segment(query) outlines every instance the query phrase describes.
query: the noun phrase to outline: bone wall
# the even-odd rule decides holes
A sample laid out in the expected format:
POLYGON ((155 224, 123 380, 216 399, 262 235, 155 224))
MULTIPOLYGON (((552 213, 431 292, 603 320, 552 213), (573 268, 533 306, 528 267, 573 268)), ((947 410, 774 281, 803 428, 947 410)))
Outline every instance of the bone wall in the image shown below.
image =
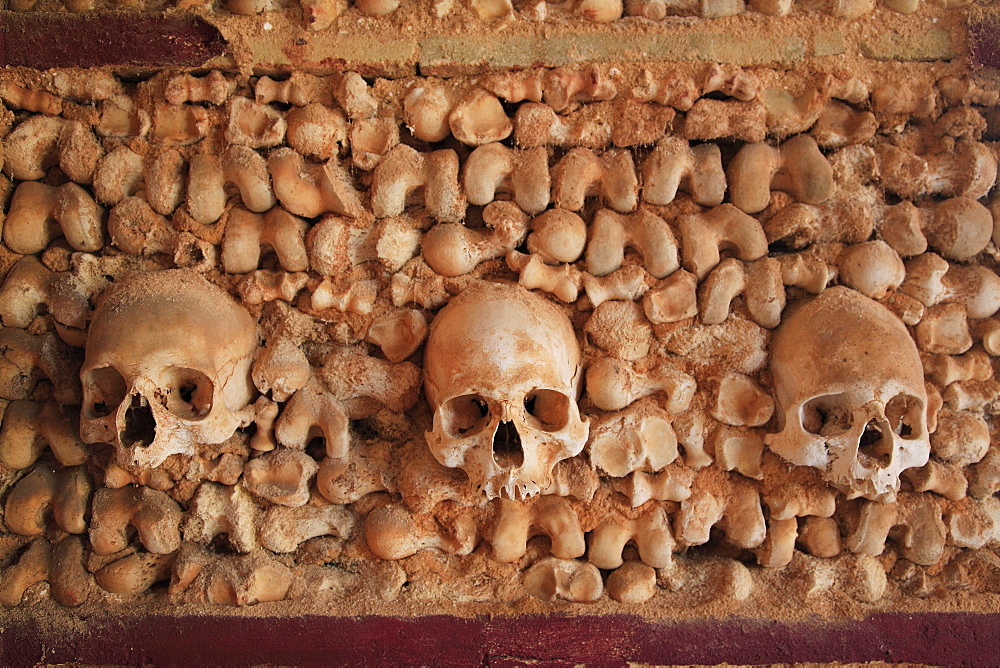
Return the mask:
POLYGON ((862 603, 946 593, 995 571, 993 549, 1000 540, 1000 470, 995 447, 1000 282, 995 273, 1000 86, 916 66, 903 86, 888 77, 706 65, 650 68, 597 65, 467 77, 367 79, 356 73, 249 77, 164 71, 136 83, 97 70, 2 73, 4 189, 0 456, 4 505, 0 602, 12 606, 47 594, 60 604, 148 599, 240 605, 365 592, 389 600, 615 602, 627 607, 665 600, 690 607, 715 599, 746 601, 771 578, 805 582, 800 596, 846 596, 862 603), (514 296, 476 301, 485 284, 514 296), (519 364, 516 380, 496 370, 519 364))

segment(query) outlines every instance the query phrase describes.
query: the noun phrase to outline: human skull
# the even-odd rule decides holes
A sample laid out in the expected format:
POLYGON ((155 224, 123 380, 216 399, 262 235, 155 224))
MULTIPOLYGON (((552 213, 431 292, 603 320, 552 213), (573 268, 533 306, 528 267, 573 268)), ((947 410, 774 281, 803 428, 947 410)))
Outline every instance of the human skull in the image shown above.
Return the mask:
POLYGON ((579 345, 570 321, 554 304, 516 285, 486 283, 468 289, 443 308, 433 322, 426 348, 424 369, 426 394, 434 413, 432 430, 426 434, 427 444, 438 462, 447 467, 464 469, 471 483, 488 498, 522 499, 535 495, 548 486, 555 463, 581 453, 589 435, 589 423, 581 418, 577 402, 581 374, 579 345))
POLYGON ((930 451, 927 414, 928 404, 921 361, 917 348, 901 321, 883 306, 853 290, 834 286, 797 310, 778 329, 773 339, 770 365, 779 411, 779 432, 765 436, 772 450, 793 464, 821 469, 824 478, 851 498, 861 497, 882 502, 892 501, 899 486, 899 474, 906 469, 925 465, 930 451))
POLYGON ((257 343, 255 322, 248 312, 222 291, 197 274, 184 270, 170 270, 133 276, 112 286, 95 312, 87 337, 85 360, 81 370, 83 397, 80 434, 86 443, 110 443, 116 448, 119 465, 132 469, 156 467, 172 454, 194 454, 197 444, 217 444, 229 439, 245 421, 242 413, 255 393, 249 372, 257 343))

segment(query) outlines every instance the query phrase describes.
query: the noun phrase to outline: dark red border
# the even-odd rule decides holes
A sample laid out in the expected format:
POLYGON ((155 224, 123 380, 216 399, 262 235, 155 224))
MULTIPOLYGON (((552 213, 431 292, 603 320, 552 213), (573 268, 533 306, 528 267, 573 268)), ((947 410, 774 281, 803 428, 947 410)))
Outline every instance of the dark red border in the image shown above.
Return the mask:
POLYGON ((217 29, 198 17, 129 13, 103 13, 80 15, 57 15, 35 12, 0 12, 0 65, 29 67, 41 69, 77 67, 81 68, 106 66, 125 67, 198 67, 226 52, 227 44, 217 29))
POLYGON ((970 45, 972 58, 975 63, 1000 69, 1000 15, 995 15, 969 24, 970 45))
POLYGON ((909 614, 885 613, 860 621, 789 623, 743 618, 660 623, 629 616, 536 616, 477 618, 434 616, 415 618, 375 617, 347 618, 325 617, 276 618, 200 617, 149 617, 124 620, 90 619, 83 635, 42 633, 42 626, 33 619, 4 623, 0 639, 0 661, 5 667, 68 662, 133 665, 277 664, 294 665, 514 665, 531 660, 553 665, 591 664, 618 665, 633 662, 687 664, 887 661, 956 665, 994 666, 1000 663, 1000 614, 945 613, 909 614))

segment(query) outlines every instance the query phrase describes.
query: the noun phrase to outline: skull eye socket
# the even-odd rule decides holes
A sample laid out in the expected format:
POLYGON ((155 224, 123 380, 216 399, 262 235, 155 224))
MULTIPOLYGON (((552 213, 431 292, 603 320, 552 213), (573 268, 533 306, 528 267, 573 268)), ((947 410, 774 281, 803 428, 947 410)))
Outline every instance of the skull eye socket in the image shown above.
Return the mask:
POLYGON ((441 407, 442 425, 446 432, 453 437, 460 438, 478 433, 487 427, 489 423, 489 407, 485 400, 478 395, 471 394, 455 397, 445 402, 441 407))
POLYGON ((921 419, 924 408, 919 398, 900 393, 893 397, 885 406, 885 414, 893 433, 903 439, 910 440, 922 437, 921 419))
POLYGON ((173 414, 183 419, 190 420, 198 420, 208 415, 212 408, 214 396, 214 383, 207 375, 195 369, 180 367, 167 367, 161 377, 161 386, 166 391, 160 398, 161 403, 173 414))
POLYGON ((545 389, 537 389, 528 393, 524 400, 524 407, 529 416, 528 422, 533 426, 547 432, 562 430, 567 424, 569 419, 569 398, 564 394, 557 391, 545 389))
POLYGON ((814 398, 806 402, 801 408, 800 419, 804 429, 808 432, 816 435, 827 436, 844 432, 850 429, 852 425, 852 414, 840 395, 827 395, 814 398))
POLYGON ((127 384, 122 375, 111 366, 87 370, 81 382, 87 391, 87 400, 84 407, 85 416, 89 419, 97 419, 109 416, 116 411, 123 401, 127 392, 127 384))

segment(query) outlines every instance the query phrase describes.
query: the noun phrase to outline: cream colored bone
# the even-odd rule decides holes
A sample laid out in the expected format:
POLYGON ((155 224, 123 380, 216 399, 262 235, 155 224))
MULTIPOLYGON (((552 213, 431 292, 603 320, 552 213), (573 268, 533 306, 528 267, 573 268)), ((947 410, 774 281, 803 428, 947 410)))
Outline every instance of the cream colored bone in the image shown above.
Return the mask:
POLYGON ((414 303, 429 309, 437 308, 447 303, 449 296, 444 284, 444 278, 429 268, 423 258, 415 257, 410 260, 390 278, 390 295, 394 306, 401 307, 414 303))
POLYGON ((493 549, 493 557, 497 562, 508 563, 515 562, 525 555, 528 539, 535 535, 547 535, 551 541, 551 554, 561 559, 573 559, 583 556, 586 550, 584 536, 578 517, 571 504, 564 497, 542 496, 535 499, 517 502, 504 499, 500 499, 497 523, 488 539, 493 549))
POLYGON ((286 447, 303 450, 314 437, 322 437, 325 442, 327 457, 340 458, 347 454, 349 445, 349 421, 343 404, 330 396, 317 380, 312 379, 294 393, 285 406, 274 427, 274 435, 278 443, 286 447))
POLYGON ((581 373, 578 343, 566 315, 550 302, 518 286, 482 282, 453 299, 435 318, 425 349, 425 389, 434 414, 433 429, 427 433, 427 443, 438 462, 450 468, 461 468, 468 474, 470 487, 489 497, 526 498, 549 486, 554 465, 581 452, 587 439, 588 423, 580 417, 577 401, 581 373), (494 439, 515 439, 520 445, 518 457, 504 451, 494 452, 494 439), (521 354, 513 366, 505 353, 517 346, 521 354), (525 332, 530 332, 530 346, 525 347, 525 332))
POLYGON ((736 258, 748 262, 762 257, 767 254, 767 241, 759 222, 730 204, 724 204, 706 212, 679 216, 678 221, 682 242, 682 255, 684 268, 691 272, 701 281, 720 261, 720 250, 731 250, 736 258))
POLYGON ((100 112, 100 120, 95 129, 101 136, 121 138, 134 137, 144 137, 148 132, 151 126, 151 119, 148 111, 138 106, 131 96, 124 94, 118 94, 101 101, 99 106, 100 112))
POLYGON ((3 239, 8 248, 17 253, 27 255, 41 253, 56 237, 65 236, 67 243, 76 250, 91 252, 100 250, 104 246, 103 223, 103 210, 83 188, 71 182, 55 188, 36 181, 24 181, 14 191, 3 229, 3 239))
POLYGON ((0 584, 0 604, 8 606, 18 605, 27 589, 34 584, 42 581, 49 583, 49 592, 56 603, 65 606, 79 606, 89 598, 93 585, 93 578, 84 567, 85 550, 82 541, 77 536, 66 536, 53 546, 44 538, 35 539, 16 564, 5 572, 0 584))
POLYGON ((988 424, 983 417, 975 413, 964 411, 958 412, 942 409, 937 416, 937 428, 931 436, 931 446, 933 454, 943 462, 958 467, 963 467, 982 461, 989 451, 991 435, 988 424))
POLYGON ((587 557, 589 562, 601 569, 615 569, 623 565, 622 552, 629 542, 635 542, 641 560, 652 568, 668 568, 672 562, 672 554, 675 544, 667 514, 662 506, 656 505, 634 519, 617 516, 613 514, 598 525, 591 536, 587 557))
POLYGON ((538 254, 527 255, 514 250, 507 252, 506 260, 508 267, 519 274, 518 283, 529 291, 539 289, 552 294, 562 301, 569 303, 575 302, 579 295, 584 274, 568 263, 554 267, 545 263, 538 254))
POLYGON ((32 115, 15 127, 4 139, 4 158, 3 171, 14 179, 21 180, 38 180, 44 178, 49 169, 59 163, 59 141, 66 123, 63 118, 41 115, 32 115))
POLYGON ((447 149, 423 154, 406 145, 401 145, 392 149, 383 159, 373 172, 371 194, 372 209, 376 218, 401 215, 406 206, 408 196, 416 189, 423 188, 424 204, 430 216, 441 222, 458 223, 465 217, 465 196, 458 184, 458 156, 453 150, 447 149))
POLYGON ((773 258, 763 257, 752 262, 745 263, 733 258, 726 258, 716 266, 698 288, 698 300, 701 305, 701 321, 706 324, 720 324, 729 318, 732 300, 739 295, 743 295, 751 318, 758 324, 771 330, 780 323, 785 303, 785 291, 783 285, 781 264, 773 258))
POLYGON ((169 580, 176 557, 174 553, 164 555, 149 553, 135 553, 112 562, 94 573, 96 583, 103 589, 111 593, 127 596, 137 596, 147 591, 156 583, 169 580))
POLYGON ((661 471, 654 473, 642 471, 636 471, 623 478, 614 478, 611 482, 614 489, 630 500, 632 508, 636 508, 651 500, 680 502, 690 497, 691 489, 696 475, 695 471, 685 466, 678 460, 661 471))
POLYGON ((127 468, 156 467, 173 454, 195 454, 198 444, 218 444, 230 438, 241 425, 249 423, 250 415, 244 413, 255 392, 249 374, 257 342, 255 322, 246 310, 221 290, 190 270, 137 273, 114 283, 95 313, 88 334, 86 355, 80 376, 83 387, 83 403, 80 434, 86 443, 111 443, 115 448, 119 464, 127 468), (164 336, 164 332, 174 331, 183 322, 184 337, 164 336), (134 326, 136 322, 144 322, 143 337, 134 326))
POLYGON ((129 544, 128 526, 134 527, 143 546, 148 552, 163 554, 173 552, 180 547, 181 537, 179 527, 181 520, 181 510, 178 504, 164 492, 144 487, 129 486, 113 490, 105 488, 99 489, 94 495, 89 534, 93 551, 100 555, 112 554, 126 548, 129 544))
POLYGON ((386 154, 399 143, 399 131, 397 121, 393 118, 373 118, 371 119, 359 119, 355 121, 351 129, 350 142, 353 165, 367 171, 374 169, 386 154))
POLYGON ((183 602, 243 606, 283 600, 290 596, 295 578, 291 570, 272 555, 261 550, 248 554, 213 558, 199 547, 186 545, 177 556, 167 593, 175 600, 183 602))
POLYGON ((741 427, 745 426, 757 427, 767 424, 774 412, 774 402, 770 395, 766 393, 750 378, 741 374, 731 373, 720 379, 712 416, 724 424, 741 427))
POLYGON ((562 112, 579 102, 590 102, 613 99, 617 94, 617 87, 613 81, 605 77, 595 64, 584 70, 579 70, 568 67, 562 67, 546 71, 542 79, 542 89, 545 103, 557 112, 562 112))
POLYGON ((681 546, 701 545, 708 541, 712 527, 717 525, 731 542, 741 547, 748 548, 758 547, 765 540, 766 528, 757 490, 751 486, 726 479, 719 480, 728 492, 715 492, 707 489, 696 480, 689 498, 681 502, 680 509, 674 518, 674 537, 681 546))
POLYGON ((560 600, 575 603, 593 602, 601 598, 604 588, 600 571, 592 564, 576 560, 571 560, 548 557, 535 562, 524 574, 524 588, 531 596, 550 603, 560 600))
POLYGON ((492 94, 481 88, 477 88, 457 100, 449 115, 448 122, 452 135, 466 145, 477 146, 501 141, 509 136, 513 129, 513 125, 505 113, 500 101, 492 94))
POLYGON ((178 247, 179 235, 168 219, 154 211, 142 197, 131 196, 123 199, 112 209, 108 217, 108 234, 112 243, 126 253, 144 256, 150 256, 160 253, 174 255, 178 247))
POLYGON ((547 153, 543 147, 527 149, 511 149, 499 143, 487 143, 476 148, 466 160, 462 170, 462 180, 465 194, 470 204, 478 206, 486 205, 493 201, 498 193, 511 193, 518 206, 528 214, 538 214, 544 211, 549 204, 550 178, 547 153))
POLYGON ((604 208, 596 212, 591 223, 586 254, 588 272, 596 276, 606 276, 623 265, 625 247, 633 248, 642 254, 646 270, 655 278, 663 278, 680 268, 677 253, 677 244, 669 227, 665 221, 646 209, 640 209, 627 217, 604 208))
POLYGON ((428 326, 426 318, 421 311, 414 309, 398 309, 382 314, 373 321, 366 334, 366 340, 377 345, 388 360, 393 363, 399 363, 412 356, 425 340, 428 332, 428 326))
MULTIPOLYGON (((539 256, 541 260, 549 264, 571 263, 579 259, 583 252, 587 241, 587 225, 579 215, 563 209, 556 208, 548 210, 532 219, 530 224, 531 230, 527 240, 528 252, 539 256)), ((546 182, 546 194, 549 189, 546 182)))
POLYGON ((267 76, 259 77, 254 85, 255 101, 261 104, 268 104, 275 102, 301 107, 316 102, 320 102, 322 97, 330 95, 323 90, 327 84, 327 80, 300 72, 293 72, 289 78, 281 81, 276 81, 267 76))
POLYGON ((240 486, 226 486, 211 482, 203 482, 199 486, 185 514, 181 528, 185 542, 207 544, 220 534, 226 534, 230 545, 239 553, 250 553, 258 547, 257 531, 260 521, 261 509, 253 500, 249 493, 240 486))
POLYGON ((47 517, 50 510, 55 524, 60 529, 69 533, 80 534, 87 530, 86 519, 92 484, 83 466, 65 467, 55 471, 45 465, 37 467, 15 484, 8 495, 4 507, 4 518, 8 529, 20 535, 39 536, 47 530, 47 517))
POLYGON ((826 97, 816 85, 807 85, 800 95, 796 96, 784 88, 768 88, 762 91, 761 98, 767 113, 768 134, 778 139, 806 132, 815 125, 822 112, 826 97))
POLYGON ((309 259, 307 255, 305 239, 309 224, 279 207, 273 208, 265 214, 254 213, 241 207, 230 210, 223 238, 221 259, 224 270, 232 274, 247 273, 259 268, 262 246, 274 249, 283 270, 291 272, 301 272, 309 269, 309 259))
POLYGON ((422 523, 400 504, 390 504, 376 509, 368 514, 365 521, 365 535, 368 546, 378 558, 392 560, 404 559, 424 549, 435 549, 450 554, 462 556, 470 554, 478 542, 478 528, 470 515, 462 514, 452 522, 450 527, 434 522, 432 526, 422 523))
POLYGON ((653 205, 666 205, 674 200, 679 189, 690 193, 693 201, 704 206, 716 206, 722 203, 726 188, 726 177, 722 167, 721 153, 717 144, 701 144, 691 147, 687 141, 674 136, 662 138, 641 166, 642 201, 653 205))
POLYGON ((146 168, 144 174, 145 198, 154 211, 165 216, 171 215, 180 204, 185 201, 187 162, 178 149, 168 149, 160 153, 156 157, 146 168))
POLYGON ((140 188, 144 171, 143 158, 126 146, 120 146, 101 158, 94 173, 93 180, 93 190, 96 200, 102 203, 113 205, 118 203, 125 198, 135 194, 140 188))
POLYGON ((519 105, 514 121, 514 142, 522 148, 531 148, 551 146, 580 147, 591 149, 603 149, 612 142, 615 120, 613 106, 608 102, 589 104, 578 110, 560 116, 548 105, 528 102, 519 105))
POLYGON ((236 90, 236 81, 229 79, 218 70, 213 70, 203 77, 196 77, 186 73, 171 76, 167 82, 164 91, 164 97, 168 103, 178 105, 197 102, 208 102, 217 106, 223 105, 226 101, 236 90))
POLYGON ((820 147, 826 149, 835 149, 850 145, 864 144, 873 138, 878 128, 878 124, 874 114, 867 111, 856 111, 848 105, 837 101, 830 101, 824 107, 816 122, 809 131, 820 147))
POLYGON ((349 312, 364 315, 371 313, 374 308, 378 295, 378 283, 374 280, 353 281, 347 288, 338 289, 332 279, 325 278, 311 291, 310 304, 313 309, 320 310, 332 308, 342 312, 349 312))
POLYGON ((829 288, 785 319, 773 338, 770 364, 778 410, 778 433, 767 434, 766 441, 771 450, 795 465, 814 467, 829 482, 852 498, 891 501, 899 487, 900 472, 926 464, 930 452, 927 395, 918 351, 904 325, 887 309, 857 292, 843 287, 829 288))
POLYGON ((458 89, 450 87, 439 79, 427 77, 409 91, 403 101, 403 121, 416 138, 428 142, 438 142, 444 140, 452 133, 448 122, 455 100, 460 93, 458 89))
POLYGON ((507 70, 486 76, 481 83, 482 86, 504 100, 513 103, 525 101, 541 102, 544 94, 544 84, 547 71, 540 68, 519 71, 507 70))
POLYGON ((916 327, 915 338, 920 349, 931 354, 959 355, 966 352, 973 344, 968 325, 968 313, 964 305, 955 303, 937 305, 927 308, 923 317, 916 327))
POLYGON ((626 265, 605 276, 597 277, 587 273, 582 274, 583 285, 591 305, 596 308, 606 301, 615 300, 623 300, 634 301, 644 296, 649 287, 646 281, 648 273, 642 268, 635 265, 626 265))
POLYGON ((460 276, 471 272, 481 262, 498 257, 502 257, 522 244, 528 232, 528 217, 512 202, 490 202, 481 213, 489 231, 470 229, 458 223, 442 222, 430 229, 424 236, 422 242, 422 254, 429 267, 438 274, 449 277, 460 276))
POLYGON ((906 277, 900 287, 900 291, 915 298, 928 307, 944 304, 959 304, 965 307, 970 318, 981 319, 991 317, 1000 307, 1000 279, 992 271, 980 265, 964 265, 952 264, 933 253, 925 253, 905 262, 906 277))
POLYGON ((275 205, 275 198, 271 188, 267 161, 255 151, 244 146, 230 146, 221 157, 210 154, 198 154, 192 158, 189 168, 187 195, 188 211, 193 219, 206 225, 214 223, 224 214, 227 197, 224 187, 230 183, 236 186, 247 209, 257 212, 269 211, 275 205))
MULTIPOLYGON (((34 336, 18 328, 6 327, 0 329, 0 397, 10 400, 21 400, 31 397, 39 380, 47 377, 52 383, 52 397, 61 404, 73 406, 80 404, 80 389, 76 379, 79 360, 70 347, 55 334, 50 332, 34 336)), ((34 313, 29 310, 27 314, 29 326, 34 313)), ((8 292, 0 290, 0 298, 10 296, 8 292)), ((0 314, 6 323, 10 320, 9 314, 0 314)), ((31 260, 37 262, 33 256, 25 256, 31 260)))
POLYGON ((279 148, 271 153, 268 159, 268 166, 276 196, 286 210, 293 214, 309 218, 314 218, 324 213, 331 212, 354 218, 362 214, 364 210, 359 194, 355 189, 345 168, 338 164, 334 157, 321 165, 308 165, 301 155, 289 148, 279 148))
POLYGON ((99 162, 104 154, 104 148, 95 136, 91 127, 79 121, 69 121, 63 126, 59 139, 58 147, 59 165, 63 172, 74 182, 85 185, 90 185, 99 162))
POLYGON ((955 356, 949 355, 937 355, 925 357, 923 363, 925 377, 935 382, 939 387, 944 388, 954 382, 968 381, 972 380, 979 381, 989 380, 993 375, 992 365, 988 355, 984 351, 976 349, 962 355, 955 356))
POLYGON ((638 101, 647 102, 654 102, 661 105, 673 107, 679 111, 688 111, 702 95, 701 87, 689 76, 664 76, 657 78, 646 69, 643 73, 643 85, 632 90, 632 94, 638 101))
POLYGON ((968 467, 966 473, 969 483, 969 494, 978 499, 987 499, 1000 490, 1000 449, 991 448, 981 461, 968 467))
POLYGON ((695 316, 698 312, 696 291, 697 285, 697 278, 692 274, 683 270, 678 270, 649 289, 642 301, 643 309, 646 316, 653 324, 660 324, 679 321, 695 316))
POLYGON ((203 139, 211 131, 213 119, 208 110, 200 106, 194 105, 172 105, 160 103, 153 108, 151 129, 148 136, 152 143, 167 146, 185 146, 193 144, 203 139))
POLYGON ((780 255, 777 259, 781 268, 782 283, 786 286, 794 286, 812 294, 818 294, 823 291, 836 275, 836 271, 828 267, 826 263, 821 258, 802 253, 780 255))
POLYGON ((52 116, 59 116, 63 109, 63 101, 60 97, 44 91, 27 88, 16 84, 12 81, 4 81, 0 86, 0 98, 11 107, 40 114, 44 114, 52 116))
MULTIPOLYGON (((301 107, 294 108, 288 112, 287 119, 288 126, 286 136, 288 145, 298 153, 317 160, 326 160, 336 157, 342 148, 348 145, 348 137, 352 130, 342 110, 334 109, 318 103, 311 103, 301 107)), ((395 138, 398 142, 398 130, 395 138)), ((353 134, 351 144, 354 144, 353 134)))
POLYGON ((57 461, 64 466, 76 466, 85 462, 88 454, 85 446, 78 436, 79 417, 71 407, 63 407, 52 398, 43 403, 24 400, 13 401, 7 405, 0 423, 0 464, 11 470, 22 470, 35 463, 46 447, 50 448, 57 461))
POLYGON ((228 124, 225 134, 227 143, 249 147, 251 149, 276 146, 284 140, 287 126, 284 116, 273 107, 255 102, 245 97, 237 96, 231 98, 227 106, 228 124))
POLYGON ((273 301, 281 300, 291 303, 302 290, 306 288, 310 278, 306 272, 291 272, 268 270, 254 270, 243 276, 237 284, 237 290, 241 301, 247 306, 252 306, 273 301))
POLYGON ((276 449, 249 461, 244 468, 242 483, 247 490, 279 506, 298 507, 305 505, 309 500, 309 485, 318 470, 318 466, 313 458, 300 450, 276 449))
POLYGON ((588 446, 592 466, 616 478, 624 477, 637 471, 659 472, 678 458, 677 440, 670 423, 670 414, 652 403, 644 402, 615 413, 607 414, 594 424, 588 446))
POLYGON ((270 508, 265 512, 260 533, 261 546, 275 553, 290 553, 295 551, 301 543, 312 538, 323 536, 334 536, 341 539, 347 539, 354 529, 355 519, 347 509, 338 505, 326 505, 322 506, 305 506, 294 508, 278 506, 270 508))
POLYGON ((598 197, 604 204, 621 213, 627 213, 636 210, 639 185, 631 152, 623 149, 613 149, 606 151, 599 156, 588 148, 574 148, 564 155, 552 170, 553 200, 557 207, 579 212, 583 208, 585 199, 589 197, 598 197))
POLYGON ((648 360, 640 365, 647 371, 636 371, 634 367, 640 364, 631 365, 613 358, 602 358, 588 365, 586 379, 587 393, 594 405, 602 410, 611 411, 621 410, 641 398, 663 392, 669 397, 666 407, 669 412, 675 414, 684 412, 689 406, 696 390, 695 379, 663 360, 648 360))
POLYGON ((702 89, 704 95, 717 92, 744 101, 754 100, 759 94, 761 85, 759 79, 753 72, 738 68, 725 69, 718 64, 712 63, 705 74, 702 89))
POLYGON ((908 470, 903 474, 916 492, 933 492, 953 501, 957 501, 966 497, 968 482, 963 473, 958 467, 936 461, 932 459, 925 466, 908 470))
POLYGON ((905 270, 903 262, 896 252, 885 241, 877 240, 848 246, 841 254, 838 260, 839 277, 842 284, 857 290, 866 296, 880 301, 888 293, 901 285, 905 277, 905 270))
POLYGON ((830 198, 834 190, 833 170, 828 161, 819 150, 815 140, 807 135, 798 135, 786 141, 777 149, 762 143, 746 144, 737 154, 730 163, 727 170, 730 196, 734 205, 746 213, 756 213, 762 211, 770 203, 772 190, 784 191, 794 196, 796 200, 808 204, 821 204, 830 198))
POLYGON ((657 592, 656 571, 653 567, 638 561, 628 561, 618 568, 608 576, 607 589, 609 596, 614 600, 627 605, 640 605, 654 596, 657 592))
POLYGON ((991 187, 997 175, 997 156, 991 153, 989 146, 975 141, 981 137, 987 126, 984 117, 970 107, 957 107, 943 114, 935 124, 935 134, 949 145, 926 154, 915 136, 906 137, 899 145, 878 143, 875 147, 880 161, 881 177, 886 188, 912 199, 922 194, 939 194, 945 196, 964 196, 979 200, 991 187))
MULTIPOLYGON (((351 274, 355 268, 378 258, 379 230, 370 228, 370 219, 354 220, 328 214, 310 228, 305 240, 308 251, 308 267, 323 276, 338 279, 351 274)), ((389 229, 395 232, 398 228, 403 236, 408 236, 412 228, 402 227, 389 229)))
POLYGON ((345 110, 352 121, 362 118, 370 118, 375 116, 378 110, 379 103, 372 94, 372 89, 361 75, 356 72, 348 72, 333 75, 334 84, 332 92, 338 104, 345 110))
POLYGON ((714 444, 717 464, 723 471, 735 471, 749 478, 763 480, 763 473, 761 465, 763 450, 763 440, 760 434, 750 430, 722 427, 714 433, 714 444))

